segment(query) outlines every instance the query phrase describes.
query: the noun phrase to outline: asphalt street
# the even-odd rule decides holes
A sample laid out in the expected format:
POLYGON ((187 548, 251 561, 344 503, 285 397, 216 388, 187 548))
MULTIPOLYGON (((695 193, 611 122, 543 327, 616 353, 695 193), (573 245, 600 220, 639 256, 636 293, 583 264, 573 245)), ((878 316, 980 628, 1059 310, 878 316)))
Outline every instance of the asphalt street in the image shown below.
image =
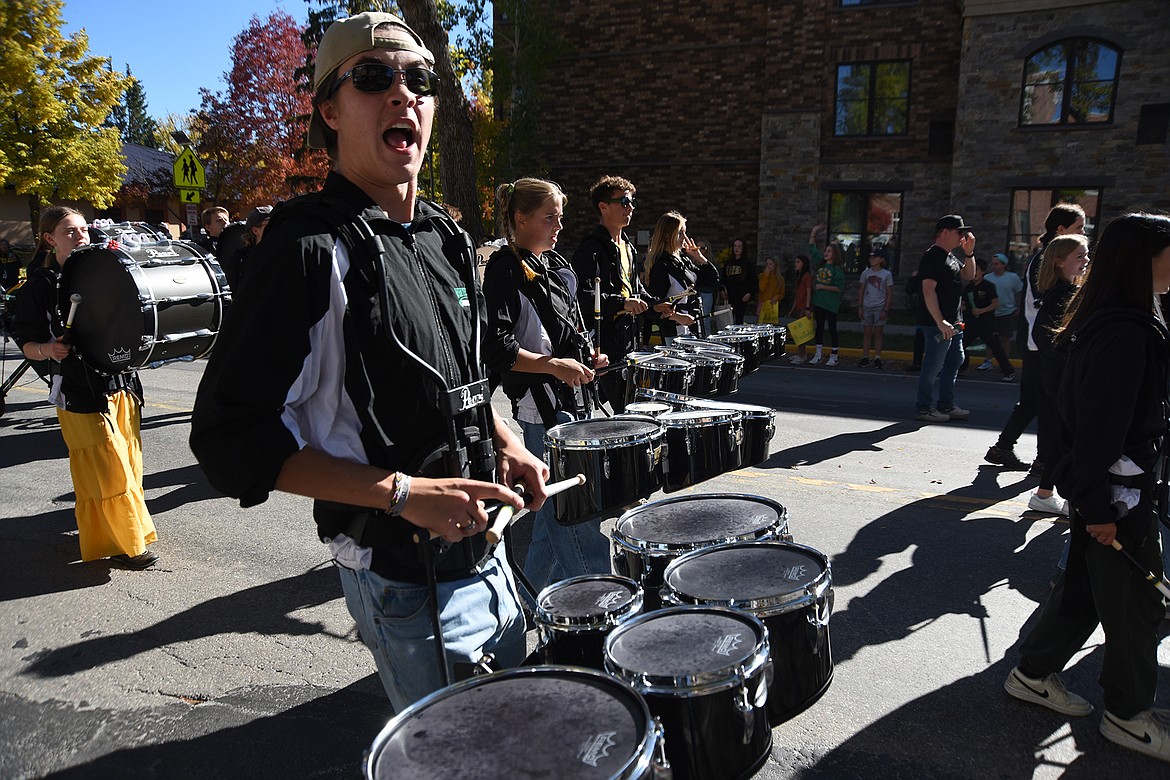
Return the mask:
MULTIPOLYGON (((316 540, 307 500, 283 494, 246 511, 208 486, 187 447, 190 412, 203 364, 172 364, 142 374, 147 396, 143 425, 147 500, 158 529, 159 566, 136 573, 102 562, 80 563, 65 447, 43 385, 29 378, 8 393, 0 438, 0 777, 134 778, 357 777, 362 755, 391 714, 367 651, 361 645, 324 547, 316 540)), ((1016 659, 1015 648, 1047 591, 1067 525, 1025 510, 1033 479, 982 463, 1019 390, 978 373, 961 380, 956 398, 973 412, 969 421, 927 426, 912 421, 916 378, 895 369, 857 369, 851 361, 835 368, 768 365, 742 380, 737 400, 779 409, 770 458, 761 465, 716 477, 689 492, 750 492, 784 504, 795 540, 824 552, 832 563, 835 604, 830 626, 836 675, 826 694, 805 712, 773 729, 773 748, 760 778, 933 778, 1168 777, 1167 765, 1115 747, 1097 733, 1097 715, 1072 719, 1008 698, 1001 685, 1016 659)), ((1063 676, 1101 712, 1100 667, 1104 636, 1098 631, 1063 676)), ((1159 702, 1170 703, 1170 643, 1162 641, 1159 702)), ((1016 451, 1027 460, 1034 454, 1035 437, 1029 432, 1016 451)), ((0 380, 17 366, 10 344, 0 380)))

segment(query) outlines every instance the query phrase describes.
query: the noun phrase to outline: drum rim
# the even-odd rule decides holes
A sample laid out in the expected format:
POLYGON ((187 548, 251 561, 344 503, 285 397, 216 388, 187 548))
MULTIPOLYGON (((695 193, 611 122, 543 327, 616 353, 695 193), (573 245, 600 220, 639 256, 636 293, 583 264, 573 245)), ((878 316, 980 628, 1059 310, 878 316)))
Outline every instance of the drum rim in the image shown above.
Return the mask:
POLYGON ((593 451, 606 448, 606 446, 633 445, 652 443, 664 437, 666 431, 652 416, 631 414, 616 416, 609 418, 593 418, 562 423, 547 430, 544 437, 545 446, 551 451, 558 450, 586 450, 593 451), (560 439, 554 439, 552 434, 560 429, 572 426, 581 426, 594 420, 612 421, 620 417, 624 421, 646 422, 654 428, 646 433, 630 434, 606 438, 592 438, 580 437, 560 439))
POLYGON ((677 554, 683 551, 689 552, 707 547, 735 542, 764 541, 771 539, 770 535, 741 538, 718 537, 714 539, 682 544, 650 541, 633 536, 622 529, 623 524, 629 519, 650 508, 664 504, 708 498, 727 499, 747 499, 770 505, 777 509, 777 525, 756 530, 760 532, 774 533, 773 528, 780 532, 786 532, 788 527, 788 515, 786 507, 770 498, 746 493, 696 493, 686 495, 670 496, 626 510, 617 520, 611 533, 611 538, 614 544, 636 554, 657 557, 677 554))
MULTIPOLYGON (((630 416, 640 415, 638 411, 628 412, 631 407, 641 404, 644 405, 652 404, 656 406, 664 407, 670 411, 675 411, 675 406, 664 401, 640 400, 636 400, 625 405, 627 412, 623 412, 623 415, 630 416)), ((649 417, 653 415, 645 415, 649 417)))
POLYGON ((640 361, 634 365, 635 371, 650 370, 663 373, 682 372, 694 371, 695 364, 691 363, 680 358, 673 358, 666 355, 661 355, 650 359, 640 361), (663 359, 678 360, 682 365, 659 363, 653 361, 663 359))
POLYGON ((702 338, 696 337, 685 337, 681 336, 676 338, 674 343, 679 343, 689 345, 696 345, 696 349, 703 348, 708 348, 713 351, 723 351, 734 352, 733 348, 722 342, 712 340, 711 337, 702 338))
POLYGON ((658 418, 661 425, 668 429, 691 428, 701 428, 713 424, 729 423, 733 425, 738 422, 742 423, 744 416, 739 410, 727 409, 691 409, 687 410, 677 410, 665 413, 658 418), (700 418, 683 418, 669 417, 673 415, 692 415, 707 411, 718 413, 700 418))
POLYGON ((775 539, 721 543, 685 553, 667 565, 663 575, 663 583, 660 590, 664 602, 683 605, 711 605, 743 610, 764 618, 796 611, 819 602, 832 587, 831 564, 826 553, 808 545, 775 539), (778 594, 757 599, 681 600, 685 595, 670 584, 670 576, 686 562, 696 560, 708 553, 722 550, 768 547, 797 548, 824 563, 823 571, 807 584, 786 594, 778 594))
POLYGON ((729 409, 742 412, 744 419, 757 419, 766 418, 774 420, 778 412, 773 408, 750 404, 738 404, 734 402, 711 399, 698 398, 687 404, 691 406, 707 409, 729 409))
POLYGON ((732 688, 745 683, 763 670, 771 660, 769 630, 762 620, 747 612, 714 605, 679 605, 652 611, 628 620, 611 632, 605 641, 604 658, 606 670, 620 679, 627 680, 642 694, 692 697, 696 695, 705 695, 732 688), (620 637, 645 623, 678 614, 709 612, 740 619, 757 631, 757 642, 744 661, 731 664, 718 670, 678 676, 663 674, 650 674, 627 669, 612 659, 611 647, 620 637))
POLYGON ((615 574, 588 574, 568 578, 547 586, 538 594, 534 616, 537 623, 559 632, 572 634, 593 632, 600 628, 618 625, 628 620, 630 616, 642 611, 644 592, 640 584, 631 578, 615 574), (577 583, 588 581, 594 582, 600 580, 611 580, 619 584, 630 587, 632 599, 620 609, 609 610, 597 615, 587 616, 574 616, 558 615, 548 612, 544 607, 542 602, 546 596, 577 583))
POLYGON ((666 391, 653 388, 644 388, 640 387, 635 390, 635 399, 640 400, 657 401, 667 403, 673 405, 684 404, 690 400, 698 400, 698 396, 693 396, 666 391))
POLYGON ((519 667, 470 678, 433 692, 413 703, 390 719, 374 739, 363 760, 366 778, 373 778, 378 758, 390 738, 416 714, 440 701, 472 688, 509 678, 536 675, 590 677, 624 689, 622 693, 631 693, 640 713, 644 717, 642 733, 628 760, 620 769, 617 777, 624 779, 642 777, 650 770, 659 739, 656 729, 656 722, 642 693, 628 681, 616 675, 583 667, 559 665, 543 665, 530 667, 519 667))

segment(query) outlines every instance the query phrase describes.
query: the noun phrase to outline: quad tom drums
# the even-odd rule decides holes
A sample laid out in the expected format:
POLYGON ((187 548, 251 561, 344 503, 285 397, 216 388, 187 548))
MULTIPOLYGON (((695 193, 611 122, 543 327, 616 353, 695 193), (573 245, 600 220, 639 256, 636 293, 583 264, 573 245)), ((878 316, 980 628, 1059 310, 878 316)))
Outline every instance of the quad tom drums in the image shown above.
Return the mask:
MULTIPOLYGON (((72 343, 84 362, 101 373, 113 374, 180 360, 193 360, 211 352, 231 298, 224 275, 218 264, 192 244, 164 239, 153 239, 145 233, 122 232, 116 238, 74 250, 63 268, 58 285, 59 307, 63 313, 69 312, 72 294, 81 295, 72 329, 72 343)), ((115 230, 113 224, 102 230, 115 230)))
POLYGON ((767 625, 772 646, 775 671, 768 702, 768 718, 773 725, 789 719, 816 701, 828 687, 833 676, 829 624, 833 603, 832 576, 826 555, 810 547, 779 541, 760 541, 716 546, 683 555, 668 565, 661 593, 665 603, 731 607, 751 613, 767 625))
POLYGON ((546 663, 586 667, 604 671, 604 646, 606 638, 615 627, 638 615, 642 607, 642 589, 632 579, 610 574, 591 574, 566 579, 548 586, 539 594, 535 618, 541 642, 541 653, 546 663))
POLYGON ((654 357, 641 360, 634 366, 634 384, 636 388, 649 388, 678 393, 688 393, 695 379, 695 366, 687 361, 661 355, 654 357))
POLYGON ((563 525, 572 525, 620 512, 652 494, 663 485, 663 447, 665 431, 654 418, 629 415, 610 418, 597 418, 563 423, 546 431, 544 443, 548 453, 552 481, 560 481, 578 474, 587 476, 584 485, 554 496, 557 521, 563 525))
POLYGON ((664 355, 685 361, 695 366, 695 374, 690 390, 692 394, 702 397, 712 397, 718 394, 720 380, 724 364, 720 357, 701 352, 662 346, 655 348, 664 355))
POLYGON ((612 532, 614 572, 639 582, 643 590, 644 608, 648 611, 661 605, 660 590, 668 564, 685 553, 723 543, 742 541, 773 540, 790 541, 787 509, 769 498, 744 494, 712 493, 669 497, 631 509, 620 517, 612 532))
POLYGON ((742 423, 743 433, 741 450, 743 467, 755 465, 766 461, 769 455, 769 446, 775 432, 775 423, 776 411, 768 407, 704 399, 695 399, 686 403, 687 407, 693 409, 728 410, 736 411, 742 414, 742 423))
POLYGON ((743 416, 741 412, 727 409, 690 409, 665 413, 658 417, 658 422, 664 427, 667 449, 664 471, 664 489, 668 492, 688 487, 702 481, 739 468, 742 464, 743 416))
POLYGON ((645 780, 669 777, 661 728, 656 722, 644 698, 631 686, 613 676, 588 669, 549 666, 514 669, 473 678, 440 690, 406 708, 389 722, 375 740, 364 761, 365 776, 371 780, 432 780, 436 778, 504 778, 541 777, 562 780, 645 780))
POLYGON ((766 762, 773 740, 766 713, 770 672, 769 637, 764 625, 750 614, 719 607, 682 606, 646 614, 617 627, 606 641, 606 669, 630 683, 644 696, 651 713, 661 721, 666 737, 666 754, 676 780, 725 780, 750 777, 766 762))

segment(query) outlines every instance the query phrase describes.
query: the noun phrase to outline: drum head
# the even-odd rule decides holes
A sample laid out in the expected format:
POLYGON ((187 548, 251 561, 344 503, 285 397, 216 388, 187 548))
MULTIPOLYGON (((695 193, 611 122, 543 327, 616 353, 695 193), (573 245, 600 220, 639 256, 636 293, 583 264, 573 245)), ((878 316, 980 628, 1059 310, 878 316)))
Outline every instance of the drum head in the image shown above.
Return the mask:
POLYGON ((635 401, 626 405, 625 409, 625 413, 631 414, 646 415, 654 417, 673 411, 674 407, 667 403, 651 401, 635 401))
POLYGON ((619 669, 621 674, 651 678, 699 678, 717 676, 744 665, 756 654, 763 637, 763 626, 753 617, 722 608, 674 607, 652 612, 633 620, 614 630, 607 641, 606 650, 607 665, 619 669))
POLYGON ((585 618, 605 616, 624 610, 632 604, 638 596, 638 584, 631 579, 615 575, 585 575, 560 582, 543 589, 538 600, 538 615, 550 623, 556 623, 558 618, 585 618))
POLYGON ((667 428, 676 427, 686 427, 712 425, 723 423, 729 423, 742 418, 742 414, 738 411, 727 409, 695 409, 662 414, 658 419, 660 423, 667 428))
POLYGON ((658 371, 685 371, 692 366, 688 361, 663 355, 656 355, 655 357, 643 360, 637 364, 637 368, 642 369, 647 368, 658 371))
POLYGON ((671 590, 684 596, 686 602, 721 604, 755 602, 773 605, 790 603, 794 606, 827 575, 828 565, 825 555, 805 546, 782 542, 749 542, 723 545, 696 551, 679 558, 669 566, 664 580, 671 590))
POLYGON ((546 431, 545 437, 546 445, 553 447, 579 447, 596 448, 608 445, 632 442, 646 439, 661 430, 661 426, 653 418, 630 415, 623 417, 599 418, 575 421, 560 424, 546 431))
POLYGON ((388 723, 371 749, 367 767, 367 777, 401 780, 433 780, 437 778, 506 778, 537 777, 567 779, 635 776, 629 769, 648 760, 651 745, 650 714, 644 701, 634 690, 609 675, 578 669, 546 667, 514 670, 473 679, 440 691, 412 706, 388 723))
POLYGON ((752 537, 775 527, 787 526, 787 511, 783 506, 764 497, 730 494, 699 494, 664 499, 630 510, 620 519, 615 529, 615 533, 627 538, 644 540, 652 543, 689 548, 703 543, 752 537))

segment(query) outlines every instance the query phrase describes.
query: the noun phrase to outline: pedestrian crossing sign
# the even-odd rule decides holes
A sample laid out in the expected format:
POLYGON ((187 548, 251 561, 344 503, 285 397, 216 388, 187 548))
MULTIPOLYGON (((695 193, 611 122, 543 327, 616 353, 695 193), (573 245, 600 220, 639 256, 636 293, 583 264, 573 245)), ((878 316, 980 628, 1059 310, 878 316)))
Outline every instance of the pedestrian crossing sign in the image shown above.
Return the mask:
POLYGON ((175 161, 173 168, 173 178, 175 186, 181 189, 190 189, 201 190, 206 188, 206 180, 204 167, 194 154, 189 147, 185 147, 182 152, 175 161))

